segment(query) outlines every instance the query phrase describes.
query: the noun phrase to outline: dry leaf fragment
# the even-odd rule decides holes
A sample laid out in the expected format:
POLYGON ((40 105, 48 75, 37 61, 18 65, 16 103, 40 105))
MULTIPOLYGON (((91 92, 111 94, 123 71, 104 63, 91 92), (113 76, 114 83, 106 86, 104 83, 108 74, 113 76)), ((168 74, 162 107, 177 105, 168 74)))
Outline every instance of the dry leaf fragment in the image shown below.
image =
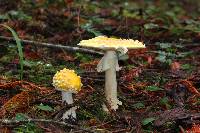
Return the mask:
POLYGON ((8 90, 13 88, 19 85, 19 86, 23 83, 20 81, 14 81, 14 82, 3 84, 5 85, 0 85, 0 89, 4 90, 8 90))
POLYGON ((195 125, 197 124, 195 124, 191 127, 193 128, 188 129, 187 131, 186 129, 186 133, 200 133, 200 124, 195 125))
POLYGON ((31 101, 32 103, 34 99, 34 97, 33 92, 25 91, 22 92, 18 94, 13 97, 2 106, 0 110, 1 114, 0 113, 0 118, 3 117, 5 116, 3 115, 12 115, 10 116, 17 114, 15 113, 23 112, 27 109, 31 101))
POLYGON ((172 64, 171 62, 170 68, 171 66, 171 70, 176 71, 180 70, 181 65, 179 65, 181 64, 177 62, 173 62, 172 64))
POLYGON ((186 80, 182 80, 181 83, 186 86, 189 91, 194 94, 198 94, 196 95, 200 96, 200 94, 198 90, 194 87, 190 81, 186 80))

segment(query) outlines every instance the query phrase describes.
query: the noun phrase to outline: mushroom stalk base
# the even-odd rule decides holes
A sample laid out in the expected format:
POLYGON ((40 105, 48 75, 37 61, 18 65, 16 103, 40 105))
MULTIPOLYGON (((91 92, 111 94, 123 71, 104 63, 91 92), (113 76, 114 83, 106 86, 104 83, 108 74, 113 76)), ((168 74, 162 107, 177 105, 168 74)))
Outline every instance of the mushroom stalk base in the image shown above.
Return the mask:
MULTIPOLYGON (((62 102, 66 102, 68 104, 73 104, 73 101, 72 92, 68 92, 62 91, 62 102)), ((75 112, 77 107, 73 107, 71 108, 64 113, 62 118, 63 120, 66 119, 72 118, 76 118, 76 112, 75 112)))
MULTIPOLYGON (((122 105, 122 102, 117 99, 117 88, 116 71, 118 71, 119 70, 118 65, 117 53, 114 51, 107 51, 104 56, 107 61, 106 61, 110 67, 105 72, 105 91, 106 99, 111 108, 112 109, 114 110, 118 109, 118 105, 122 105)), ((104 107, 104 110, 107 111, 107 108, 104 107)))

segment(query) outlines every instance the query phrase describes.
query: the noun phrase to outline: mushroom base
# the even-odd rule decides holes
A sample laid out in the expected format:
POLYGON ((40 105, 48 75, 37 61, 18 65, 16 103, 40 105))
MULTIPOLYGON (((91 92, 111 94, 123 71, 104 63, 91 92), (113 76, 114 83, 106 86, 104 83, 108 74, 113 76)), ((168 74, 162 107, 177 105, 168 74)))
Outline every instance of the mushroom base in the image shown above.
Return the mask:
MULTIPOLYGON (((77 108, 78 107, 73 107, 71 108, 64 113, 62 119, 64 120, 65 119, 76 118, 76 112, 75 112, 77 108)), ((68 92, 62 91, 62 102, 66 102, 68 104, 73 104, 73 99, 72 92, 68 92)))

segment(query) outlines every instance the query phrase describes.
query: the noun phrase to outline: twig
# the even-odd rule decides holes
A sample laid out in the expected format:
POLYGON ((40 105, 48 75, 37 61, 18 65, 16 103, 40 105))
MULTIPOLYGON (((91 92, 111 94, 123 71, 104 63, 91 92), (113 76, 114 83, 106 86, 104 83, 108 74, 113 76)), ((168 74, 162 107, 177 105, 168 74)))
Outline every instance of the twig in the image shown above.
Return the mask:
POLYGON ((62 121, 58 121, 47 119, 35 119, 29 118, 25 120, 20 120, 20 121, 12 119, 0 119, 0 124, 2 125, 6 125, 17 124, 31 122, 41 122, 52 123, 64 126, 70 127, 76 129, 82 130, 88 132, 93 133, 95 132, 91 129, 87 128, 82 128, 77 125, 73 125, 62 121))
MULTIPOLYGON (((34 41, 30 40, 26 40, 20 39, 20 41, 24 43, 28 43, 33 45, 47 47, 55 48, 59 48, 64 49, 68 51, 80 52, 89 53, 97 55, 104 55, 102 54, 104 53, 100 52, 97 51, 84 48, 77 47, 65 46, 61 44, 56 44, 41 42, 34 41)), ((15 39, 11 37, 0 36, 0 39, 9 40, 7 41, 12 41, 15 39)))
POLYGON ((179 130, 180 128, 181 133, 185 133, 185 131, 181 125, 179 125, 179 130))
POLYGON ((96 128, 103 127, 103 126, 108 124, 114 121, 115 120, 110 120, 110 121, 103 123, 99 125, 93 126, 93 128, 96 128))

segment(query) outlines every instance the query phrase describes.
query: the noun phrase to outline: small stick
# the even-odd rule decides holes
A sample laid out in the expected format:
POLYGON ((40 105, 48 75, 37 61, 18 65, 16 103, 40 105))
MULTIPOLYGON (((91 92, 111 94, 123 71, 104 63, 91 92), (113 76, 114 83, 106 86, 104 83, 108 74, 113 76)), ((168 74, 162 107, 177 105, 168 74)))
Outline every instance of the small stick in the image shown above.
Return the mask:
POLYGON ((36 119, 28 118, 28 119, 17 121, 19 120, 9 119, 0 119, 0 123, 2 127, 4 125, 17 124, 31 122, 41 122, 52 123, 64 126, 70 127, 75 129, 79 129, 80 131, 80 129, 84 131, 91 132, 89 133, 94 133, 94 132, 93 130, 88 128, 89 129, 85 128, 82 128, 77 125, 73 125, 62 121, 57 121, 49 119, 36 119))
POLYGON ((181 125, 179 125, 179 130, 180 128, 181 133, 187 133, 185 131, 181 125))
MULTIPOLYGON (((97 55, 104 55, 102 54, 104 53, 100 52, 97 51, 84 48, 77 47, 65 46, 61 44, 56 44, 41 42, 34 41, 30 40, 26 40, 20 39, 21 42, 26 43, 27 43, 38 46, 42 46, 52 48, 59 48, 64 49, 68 51, 80 52, 89 53, 97 55)), ((10 37, 0 36, 0 39, 2 39, 10 41, 14 41, 14 38, 10 37)))

